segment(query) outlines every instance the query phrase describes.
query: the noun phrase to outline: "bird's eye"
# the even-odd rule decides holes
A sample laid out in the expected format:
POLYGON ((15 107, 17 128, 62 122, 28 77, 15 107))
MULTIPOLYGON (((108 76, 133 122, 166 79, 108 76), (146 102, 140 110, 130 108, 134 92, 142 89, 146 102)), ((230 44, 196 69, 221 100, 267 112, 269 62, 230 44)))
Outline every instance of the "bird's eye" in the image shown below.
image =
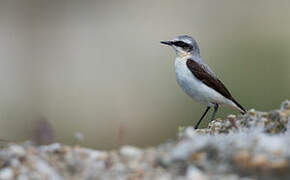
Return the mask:
POLYGON ((186 43, 182 41, 177 41, 173 42, 173 45, 180 47, 185 50, 188 51, 188 50, 192 50, 192 46, 191 45, 186 43))

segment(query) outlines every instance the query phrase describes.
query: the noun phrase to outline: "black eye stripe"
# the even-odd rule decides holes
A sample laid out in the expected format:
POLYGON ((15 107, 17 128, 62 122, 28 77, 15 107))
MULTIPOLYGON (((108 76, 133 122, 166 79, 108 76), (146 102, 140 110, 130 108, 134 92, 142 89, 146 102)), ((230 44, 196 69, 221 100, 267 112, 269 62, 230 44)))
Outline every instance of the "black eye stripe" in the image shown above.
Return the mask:
POLYGON ((172 43, 175 44, 173 45, 180 47, 185 48, 189 48, 192 46, 184 42, 180 41, 176 41, 172 43))

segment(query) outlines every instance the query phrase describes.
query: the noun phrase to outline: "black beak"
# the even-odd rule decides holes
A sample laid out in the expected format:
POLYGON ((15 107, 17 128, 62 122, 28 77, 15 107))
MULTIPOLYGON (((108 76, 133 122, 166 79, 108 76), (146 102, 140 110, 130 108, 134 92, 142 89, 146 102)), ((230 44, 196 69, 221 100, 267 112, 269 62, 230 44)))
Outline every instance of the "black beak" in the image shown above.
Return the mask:
POLYGON ((160 43, 171 46, 172 44, 172 42, 170 41, 161 41, 160 43))

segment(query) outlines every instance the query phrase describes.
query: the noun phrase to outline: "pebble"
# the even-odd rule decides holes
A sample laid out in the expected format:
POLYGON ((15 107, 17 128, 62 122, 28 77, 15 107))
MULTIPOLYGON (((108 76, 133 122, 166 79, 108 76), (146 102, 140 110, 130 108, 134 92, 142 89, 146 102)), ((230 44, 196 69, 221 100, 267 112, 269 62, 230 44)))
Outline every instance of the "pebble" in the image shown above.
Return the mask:
POLYGON ((200 170, 197 168, 193 166, 189 166, 187 171, 186 178, 189 180, 208 180, 208 179, 204 173, 200 170))
POLYGON ((129 160, 137 159, 141 157, 143 153, 142 150, 139 149, 139 148, 132 146, 124 145, 126 146, 122 146, 120 150, 121 157, 122 156, 124 156, 126 158, 131 159, 129 160))
POLYGON ((0 171, 0 180, 9 180, 13 179, 13 170, 10 168, 2 168, 0 171))
POLYGON ((24 148, 23 147, 19 145, 14 144, 10 146, 9 147, 9 152, 13 154, 13 155, 20 156, 25 156, 26 152, 24 148))

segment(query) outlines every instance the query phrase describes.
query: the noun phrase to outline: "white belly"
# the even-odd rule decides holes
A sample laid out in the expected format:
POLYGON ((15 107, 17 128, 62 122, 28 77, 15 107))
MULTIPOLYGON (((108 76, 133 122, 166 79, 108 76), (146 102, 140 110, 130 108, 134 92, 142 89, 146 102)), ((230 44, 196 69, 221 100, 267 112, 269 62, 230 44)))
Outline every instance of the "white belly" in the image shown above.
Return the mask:
POLYGON ((211 88, 210 88, 195 77, 192 72, 188 69, 186 64, 186 60, 180 59, 181 58, 176 58, 175 62, 175 66, 176 78, 179 85, 183 90, 186 93, 197 101, 208 105, 213 105, 213 103, 224 104, 232 104, 232 102, 213 89, 211 88))

